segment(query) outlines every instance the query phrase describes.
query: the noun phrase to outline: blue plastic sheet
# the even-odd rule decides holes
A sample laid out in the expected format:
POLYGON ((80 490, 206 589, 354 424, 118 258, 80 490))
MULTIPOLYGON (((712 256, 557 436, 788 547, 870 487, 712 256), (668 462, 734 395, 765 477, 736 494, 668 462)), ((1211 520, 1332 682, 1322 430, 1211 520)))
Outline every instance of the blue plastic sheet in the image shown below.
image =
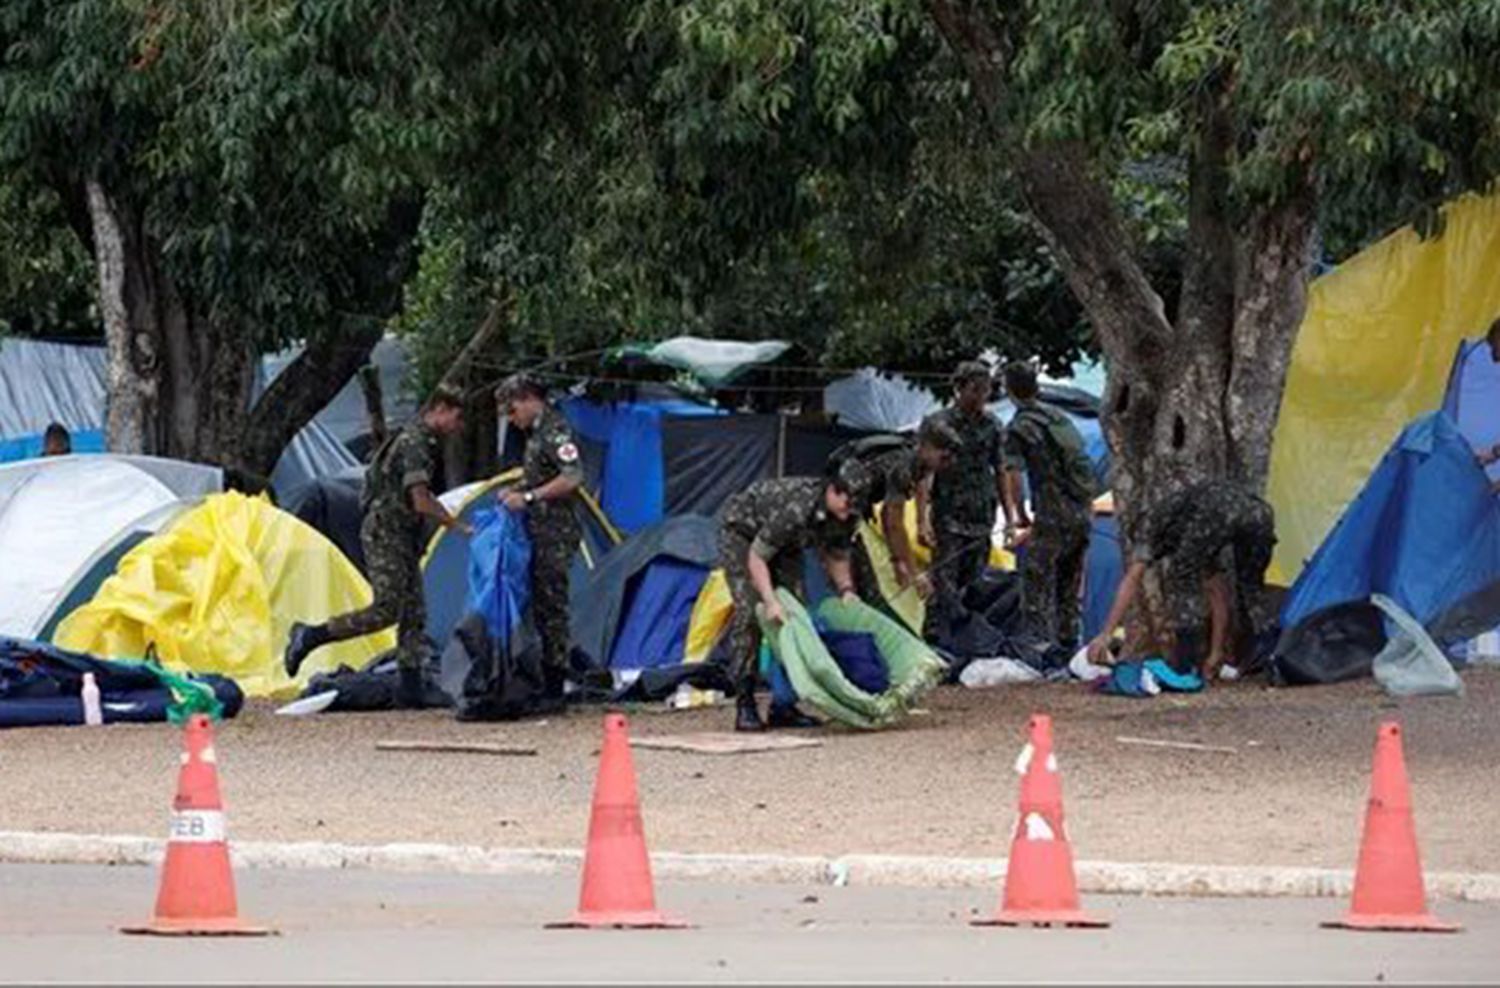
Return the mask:
MULTIPOLYGON (((31 434, 0 440, 0 463, 12 462, 40 457, 44 446, 44 433, 31 434)), ((75 454, 94 453, 102 453, 106 451, 106 440, 103 430, 78 430, 70 434, 71 451, 75 454)))
POLYGON ((611 669, 635 669, 671 666, 682 664, 692 611, 709 572, 706 567, 668 557, 659 557, 631 580, 624 607, 625 616, 614 639, 609 662, 611 669))
POLYGON ((472 521, 475 531, 470 543, 470 556, 468 576, 467 611, 483 615, 492 640, 500 649, 507 647, 511 636, 521 623, 531 597, 530 576, 531 546, 522 516, 500 507, 484 507, 473 513, 472 521))
POLYGON ((1309 561, 1284 601, 1282 626, 1291 627, 1325 607, 1384 593, 1424 625, 1458 601, 1500 580, 1500 502, 1490 493, 1489 481, 1469 445, 1451 418, 1439 411, 1416 419, 1403 431, 1328 537, 1309 561))

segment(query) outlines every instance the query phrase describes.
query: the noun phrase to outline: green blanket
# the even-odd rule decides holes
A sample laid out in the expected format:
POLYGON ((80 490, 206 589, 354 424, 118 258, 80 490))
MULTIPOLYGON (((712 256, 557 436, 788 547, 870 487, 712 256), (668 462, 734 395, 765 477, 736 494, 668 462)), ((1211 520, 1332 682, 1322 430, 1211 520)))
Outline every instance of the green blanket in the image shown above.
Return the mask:
POLYGON ((875 729, 891 725, 922 695, 940 681, 947 667, 923 642, 895 621, 860 602, 847 603, 833 597, 822 602, 817 616, 832 630, 871 634, 888 670, 892 686, 882 694, 869 694, 849 682, 824 644, 804 606, 789 592, 779 588, 776 593, 788 620, 779 627, 762 622, 762 632, 800 698, 812 704, 829 717, 854 728, 875 729))

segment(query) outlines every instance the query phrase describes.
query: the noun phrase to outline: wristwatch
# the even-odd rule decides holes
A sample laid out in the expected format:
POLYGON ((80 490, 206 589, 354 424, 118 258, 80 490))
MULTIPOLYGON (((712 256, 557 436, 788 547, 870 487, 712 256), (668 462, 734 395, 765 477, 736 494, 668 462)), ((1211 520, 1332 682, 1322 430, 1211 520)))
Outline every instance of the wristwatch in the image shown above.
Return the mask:
POLYGON ((535 502, 536 498, 535 490, 528 490, 523 493, 523 499, 525 503, 529 505, 535 502))

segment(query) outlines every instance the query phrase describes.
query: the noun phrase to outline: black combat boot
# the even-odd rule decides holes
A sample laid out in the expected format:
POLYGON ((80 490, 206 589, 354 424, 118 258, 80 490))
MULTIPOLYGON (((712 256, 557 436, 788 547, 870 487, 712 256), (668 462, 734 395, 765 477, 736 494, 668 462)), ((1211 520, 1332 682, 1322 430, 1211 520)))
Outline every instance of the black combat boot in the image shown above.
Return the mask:
POLYGON ((765 730, 765 725, 761 718, 753 689, 742 688, 737 698, 736 709, 735 732, 761 732, 765 730))
POLYGON ((422 709, 425 705, 425 686, 423 672, 420 667, 408 666, 399 666, 398 671, 398 681, 394 696, 395 709, 422 709))
POLYGON ((302 663, 310 653, 331 640, 326 625, 307 625, 299 622, 292 625, 286 650, 284 654, 284 668, 289 678, 296 678, 302 663))
POLYGON ((769 711, 767 723, 770 728, 791 728, 795 729, 814 728, 822 726, 821 721, 804 713, 794 704, 779 705, 773 703, 769 711))

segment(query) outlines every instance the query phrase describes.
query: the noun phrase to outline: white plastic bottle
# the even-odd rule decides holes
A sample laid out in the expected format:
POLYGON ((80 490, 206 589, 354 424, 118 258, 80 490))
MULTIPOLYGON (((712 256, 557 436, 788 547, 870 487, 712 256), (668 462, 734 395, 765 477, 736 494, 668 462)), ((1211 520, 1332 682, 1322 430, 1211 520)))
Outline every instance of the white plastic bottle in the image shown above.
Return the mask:
POLYGON ((93 673, 84 673, 81 691, 81 697, 84 713, 84 723, 89 726, 99 726, 103 724, 101 699, 100 692, 93 673))

